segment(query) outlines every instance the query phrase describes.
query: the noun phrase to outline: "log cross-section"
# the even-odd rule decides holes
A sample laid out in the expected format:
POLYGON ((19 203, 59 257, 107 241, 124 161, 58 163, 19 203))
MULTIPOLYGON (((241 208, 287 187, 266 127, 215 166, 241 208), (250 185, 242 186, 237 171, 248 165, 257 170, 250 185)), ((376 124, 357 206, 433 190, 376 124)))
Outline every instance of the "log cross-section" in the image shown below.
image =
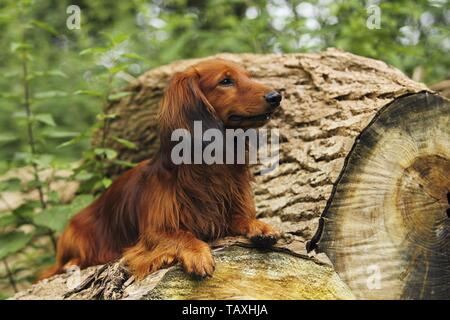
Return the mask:
POLYGON ((449 216, 450 168, 450 102, 436 95, 425 92, 400 98, 382 109, 374 118, 371 124, 362 132, 348 156, 342 172, 338 179, 320 222, 320 227, 309 246, 314 247, 317 241, 318 250, 327 253, 337 271, 350 287, 357 297, 367 299, 450 299, 450 220, 449 216))

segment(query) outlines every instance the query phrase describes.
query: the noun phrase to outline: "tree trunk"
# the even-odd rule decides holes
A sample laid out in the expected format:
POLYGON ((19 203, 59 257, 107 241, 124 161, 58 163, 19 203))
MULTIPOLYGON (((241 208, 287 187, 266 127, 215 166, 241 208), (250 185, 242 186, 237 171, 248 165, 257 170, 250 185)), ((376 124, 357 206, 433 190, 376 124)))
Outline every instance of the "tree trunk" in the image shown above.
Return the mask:
MULTIPOLYGON (((306 256, 305 245, 309 239, 309 248, 324 252, 330 257, 335 269, 357 298, 413 298, 448 297, 449 277, 448 253, 449 221, 446 215, 447 193, 449 189, 449 103, 430 92, 425 86, 409 79, 400 72, 382 62, 350 54, 331 48, 325 52, 313 54, 258 55, 244 54, 240 55, 222 54, 218 56, 235 61, 250 71, 256 79, 283 93, 282 106, 268 126, 281 130, 280 163, 277 169, 267 175, 259 175, 256 166, 254 191, 258 217, 280 228, 285 234, 285 244, 279 245, 289 251, 292 243, 296 244, 297 259, 316 259, 306 256)), ((108 111, 119 116, 110 123, 106 144, 119 151, 120 160, 137 162, 153 155, 158 147, 156 114, 163 91, 171 75, 199 61, 190 60, 173 63, 147 72, 126 89, 132 94, 109 106, 108 111), (138 150, 130 150, 115 142, 114 137, 126 139, 138 144, 138 150)), ((163 278, 157 297, 172 298, 203 298, 206 291, 215 297, 226 298, 229 287, 217 293, 206 284, 207 291, 190 290, 187 281, 180 287, 173 277, 163 278)), ((300 285, 312 283, 323 276, 323 269, 316 267, 317 271, 299 279, 300 285)), ((323 294, 321 298, 352 298, 348 291, 336 291, 332 280, 331 295, 323 294)), ((289 272, 282 256, 277 256, 270 268, 289 272)), ((227 265, 238 261, 227 247, 221 259, 227 265)), ((230 276, 241 277, 243 266, 235 269, 229 266, 230 276)), ((290 287, 286 298, 299 298, 297 288, 290 287)), ((262 291, 270 279, 258 272, 262 291)), ((268 271, 267 266, 249 265, 250 269, 268 271)), ((243 288, 232 297, 249 294, 243 288)), ((246 252, 258 259, 256 249, 246 252)), ((174 278, 183 279, 184 275, 180 273, 174 278)), ((299 268, 310 269, 298 262, 299 268)), ((254 297, 267 297, 255 292, 254 297)), ((116 174, 121 168, 112 168, 116 174)))

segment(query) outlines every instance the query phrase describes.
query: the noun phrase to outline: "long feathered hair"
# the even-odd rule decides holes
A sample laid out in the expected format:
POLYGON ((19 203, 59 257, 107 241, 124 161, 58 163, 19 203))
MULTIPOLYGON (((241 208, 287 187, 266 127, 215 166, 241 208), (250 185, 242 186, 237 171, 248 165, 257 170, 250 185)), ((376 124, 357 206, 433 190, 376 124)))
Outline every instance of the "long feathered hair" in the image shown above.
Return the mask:
MULTIPOLYGON (((123 256, 130 269, 138 276, 142 276, 164 265, 169 265, 180 259, 192 270, 201 269, 201 273, 212 273, 213 260, 207 244, 197 239, 210 240, 228 234, 232 214, 246 218, 247 224, 242 226, 242 232, 271 229, 256 220, 252 191, 250 186, 251 176, 246 165, 206 164, 186 164, 176 165, 172 162, 171 153, 174 146, 171 136, 175 129, 185 129, 194 137, 194 121, 201 121, 203 130, 214 128, 223 131, 225 126, 201 89, 199 73, 195 67, 190 67, 185 71, 174 75, 168 85, 161 103, 159 117, 159 127, 160 149, 151 160, 144 161, 115 180, 105 192, 89 206, 73 217, 58 242, 56 265, 42 274, 42 279, 61 272, 68 265, 77 265, 83 268, 97 264, 105 263, 123 256), (208 257, 209 265, 204 270, 200 267, 206 260, 194 261, 201 252, 208 257), (183 248, 192 254, 188 255, 179 251, 183 248), (176 233, 176 242, 171 235, 176 233), (185 261, 192 259, 191 264, 185 261)), ((254 104, 255 99, 261 99, 263 91, 267 91, 267 87, 246 81, 255 88, 253 93, 244 88, 248 95, 248 105, 254 104)))

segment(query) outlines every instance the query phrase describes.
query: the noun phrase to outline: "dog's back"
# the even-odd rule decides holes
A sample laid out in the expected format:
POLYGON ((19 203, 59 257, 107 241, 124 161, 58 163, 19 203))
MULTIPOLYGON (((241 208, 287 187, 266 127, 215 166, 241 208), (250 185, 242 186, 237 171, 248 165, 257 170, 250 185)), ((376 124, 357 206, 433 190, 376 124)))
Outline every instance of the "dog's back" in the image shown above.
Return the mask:
POLYGON ((43 272, 39 278, 43 279, 62 272, 67 266, 76 265, 83 268, 93 265, 105 263, 118 258, 122 255, 124 248, 131 246, 139 239, 139 206, 145 187, 145 181, 141 181, 149 169, 149 161, 147 160, 123 174, 97 199, 91 204, 73 217, 58 240, 56 264, 43 272))

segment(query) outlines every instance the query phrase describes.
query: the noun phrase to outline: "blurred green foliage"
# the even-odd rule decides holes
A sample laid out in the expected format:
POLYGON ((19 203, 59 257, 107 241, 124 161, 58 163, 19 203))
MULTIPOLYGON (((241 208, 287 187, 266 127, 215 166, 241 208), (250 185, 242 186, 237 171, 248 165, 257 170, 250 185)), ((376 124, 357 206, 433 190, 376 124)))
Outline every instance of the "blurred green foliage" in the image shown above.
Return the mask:
MULTIPOLYGON (((0 278, 13 287, 18 283, 33 281, 37 270, 53 261, 54 252, 50 249, 70 217, 93 199, 88 195, 79 195, 69 204, 62 204, 55 192, 50 190, 48 181, 42 181, 37 174, 45 169, 75 167, 75 175, 69 178, 84 182, 80 193, 90 193, 107 187, 112 181, 102 173, 105 165, 116 161, 116 151, 102 147, 91 148, 89 142, 93 130, 106 127, 113 114, 103 114, 103 106, 109 102, 125 95, 118 89, 148 69, 179 59, 208 56, 220 52, 286 53, 319 51, 329 47, 337 47, 357 54, 382 60, 397 67, 407 74, 427 83, 433 83, 450 76, 450 6, 448 0, 400 0, 394 1, 324 0, 298 1, 276 0, 130 0, 126 1, 72 0, 0 0, 0 174, 11 168, 27 165, 33 167, 34 177, 25 187, 15 179, 0 182, 0 190, 40 191, 43 195, 39 201, 29 201, 16 208, 0 214, 0 259, 4 264, 0 278), (81 10, 81 28, 71 30, 66 24, 68 18, 67 7, 76 4, 81 10), (379 28, 367 22, 380 12, 379 28), (20 253, 9 266, 6 257, 20 253)), ((128 148, 136 148, 133 144, 118 137, 112 137, 128 148)), ((0 290, 0 298, 8 296, 0 290)))
MULTIPOLYGON (((109 1, 35 0, 1 0, 0 5, 0 47, 0 93, 4 98, 20 90, 20 65, 16 53, 11 51, 11 44, 20 42, 25 23, 35 21, 45 23, 44 27, 35 22, 29 31, 34 60, 29 64, 33 71, 67 75, 37 77, 32 88, 41 95, 35 95, 35 112, 52 114, 57 127, 44 129, 39 139, 39 146, 44 153, 51 153, 57 161, 79 159, 89 140, 63 149, 54 148, 68 137, 84 131, 95 122, 95 117, 101 110, 101 102, 94 96, 73 94, 80 90, 103 90, 107 82, 102 70, 108 59, 108 52, 103 58, 78 54, 88 48, 106 45, 105 33, 116 36, 125 35, 128 39, 109 54, 122 53, 137 54, 145 58, 130 63, 125 71, 127 75, 136 76, 148 69, 177 59, 206 56, 220 52, 305 52, 321 50, 331 45, 358 54, 383 60, 397 67, 411 76, 415 68, 423 67, 423 82, 432 83, 449 76, 450 28, 450 9, 448 0, 346 1, 318 0, 313 1, 255 0, 174 0, 170 1, 152 0, 109 1), (66 27, 67 7, 73 3, 81 8, 81 30, 70 30, 66 27), (369 29, 366 25, 369 14, 367 7, 373 3, 380 5, 380 29, 369 29)), ((0 137, 0 170, 20 162, 20 152, 27 148, 25 132, 14 116, 21 109, 19 101, 1 98, 0 137)), ((123 74, 113 79, 114 88, 124 84, 128 78, 123 74)))

